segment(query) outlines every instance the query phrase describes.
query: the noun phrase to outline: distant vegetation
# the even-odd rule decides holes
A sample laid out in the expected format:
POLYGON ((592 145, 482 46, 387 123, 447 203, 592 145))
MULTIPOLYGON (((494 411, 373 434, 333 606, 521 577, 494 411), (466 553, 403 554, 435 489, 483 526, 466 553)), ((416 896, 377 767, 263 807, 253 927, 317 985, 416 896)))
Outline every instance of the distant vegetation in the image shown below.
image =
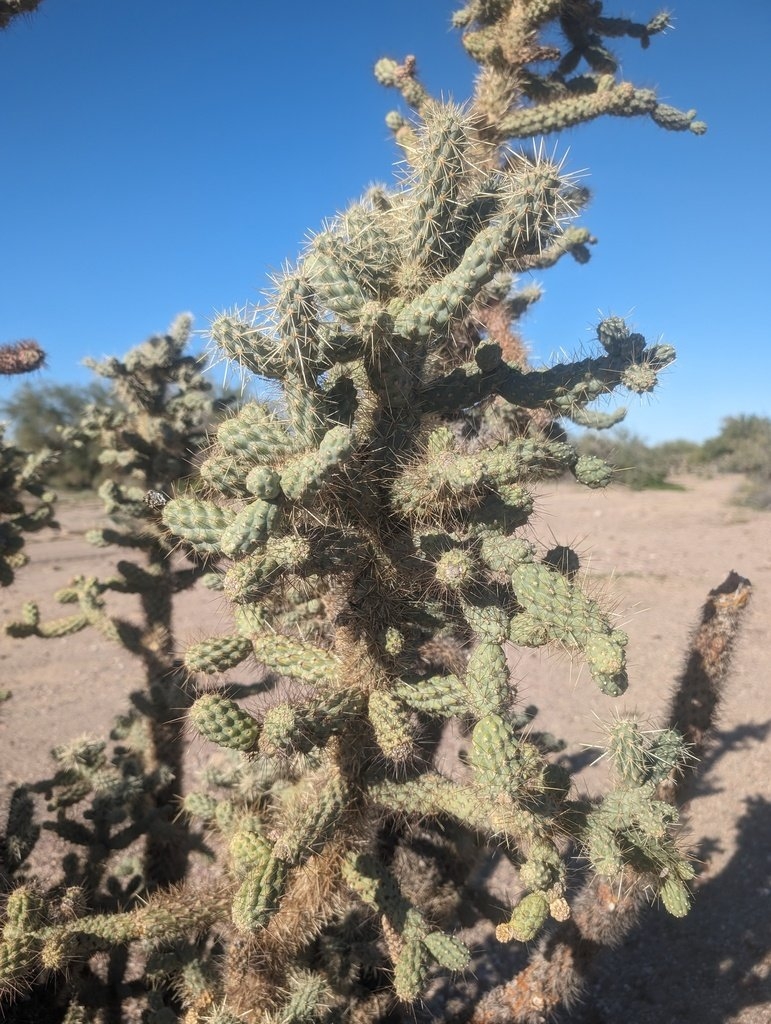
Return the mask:
MULTIPOLYGON (((115 478, 116 466, 105 467, 102 448, 86 425, 89 419, 102 416, 120 407, 113 391, 100 381, 82 385, 38 381, 20 386, 11 398, 0 402, 0 422, 6 421, 14 443, 24 452, 39 452, 47 448, 59 453, 43 472, 44 482, 60 491, 96 490, 105 477, 115 478)), ((215 386, 214 405, 222 414, 234 401, 235 393, 215 386)), ((217 423, 212 421, 211 430, 215 431, 217 423)))
POLYGON ((8 421, 14 443, 24 452, 38 452, 46 448, 59 451, 59 455, 45 473, 46 482, 57 489, 80 490, 95 488, 101 482, 102 476, 98 443, 95 439, 63 444, 61 428, 75 428, 89 407, 104 408, 115 403, 107 387, 96 381, 85 386, 37 381, 20 386, 11 397, 0 403, 0 420, 8 421))
POLYGON ((616 482, 635 489, 672 489, 680 486, 671 479, 678 474, 724 472, 745 474, 747 478, 736 499, 739 503, 757 508, 771 508, 771 419, 755 415, 740 415, 724 418, 719 435, 700 444, 684 440, 675 440, 649 446, 640 438, 622 429, 611 433, 587 431, 575 443, 582 453, 602 457, 617 470, 616 482))

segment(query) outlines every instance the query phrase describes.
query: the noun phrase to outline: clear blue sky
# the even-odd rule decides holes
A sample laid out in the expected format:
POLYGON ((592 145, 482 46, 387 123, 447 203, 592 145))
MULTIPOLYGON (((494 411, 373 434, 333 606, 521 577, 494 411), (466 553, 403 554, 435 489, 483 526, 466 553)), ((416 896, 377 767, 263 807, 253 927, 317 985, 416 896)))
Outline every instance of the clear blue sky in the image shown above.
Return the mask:
MULTIPOLYGON (((0 130, 5 166, 0 239, 0 341, 37 337, 50 356, 43 380, 87 382, 81 359, 122 353, 188 309, 202 331, 214 312, 257 300, 270 270, 295 257, 305 237, 373 181, 389 181, 397 154, 382 119, 399 97, 374 83, 370 69, 378 56, 416 54, 424 81, 432 91, 461 100, 469 95, 474 68, 449 25, 453 0, 401 0, 262 3, 251 0, 109 0, 45 0, 37 13, 0 33, 0 130)), ((683 437, 699 440, 717 433, 722 416, 743 413, 771 414, 768 296, 771 292, 765 222, 758 207, 768 191, 771 94, 766 66, 771 29, 771 5, 765 0, 717 0, 672 0, 677 27, 643 51, 634 41, 618 44, 626 76, 682 109, 695 107, 710 129, 705 137, 664 132, 645 119, 607 119, 563 133, 556 143, 570 170, 587 169, 594 199, 581 220, 600 238, 589 266, 566 262, 538 276, 547 293, 522 325, 536 365, 588 348, 599 312, 629 315, 638 331, 675 345, 680 357, 655 396, 642 402, 630 395, 628 428, 652 441, 683 437)), ((655 0, 606 0, 606 13, 625 13, 644 20, 658 9, 655 0)), ((14 382, 0 380, 0 400, 12 393, 14 382)))

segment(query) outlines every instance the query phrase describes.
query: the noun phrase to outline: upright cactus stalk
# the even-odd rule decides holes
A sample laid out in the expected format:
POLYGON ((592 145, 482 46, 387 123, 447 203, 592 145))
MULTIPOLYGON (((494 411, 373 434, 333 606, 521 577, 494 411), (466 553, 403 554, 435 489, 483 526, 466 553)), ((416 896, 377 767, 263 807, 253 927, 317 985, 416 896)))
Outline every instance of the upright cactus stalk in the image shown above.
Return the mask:
POLYGON ((45 484, 41 478, 45 467, 56 458, 53 450, 43 449, 34 453, 26 453, 4 440, 4 426, 0 423, 0 588, 13 584, 16 571, 28 563, 28 556, 24 550, 25 534, 39 530, 47 526, 56 526, 54 507, 56 496, 45 484))
MULTIPOLYGON (((221 354, 277 386, 278 403, 250 402, 217 426, 194 486, 180 481, 187 443, 201 424, 195 369, 180 353, 185 325, 98 370, 115 381, 128 413, 100 420, 109 462, 134 478, 103 489, 113 511, 144 518, 142 529, 100 536, 147 552, 146 564, 121 563, 119 581, 75 581, 63 596, 79 610, 62 624, 42 624, 33 606, 13 632, 58 635, 94 622, 143 655, 150 682, 141 707, 151 723, 149 751, 163 750, 173 710, 220 752, 181 806, 207 829, 207 842, 220 858, 220 875, 202 887, 155 888, 145 904, 70 915, 25 884, 10 893, 0 952, 0 992, 87 964, 93 955, 141 940, 146 963, 145 1013, 152 1022, 283 1024, 409 1020, 434 979, 470 966, 456 914, 462 885, 479 859, 496 850, 517 871, 522 892, 492 925, 501 943, 539 943, 529 968, 477 1006, 465 1005, 457 1020, 537 1020, 576 995, 585 948, 607 942, 653 897, 676 918, 687 912, 692 868, 678 837, 676 807, 664 790, 688 763, 687 745, 675 725, 654 734, 621 717, 607 728, 613 787, 601 800, 582 798, 553 754, 559 743, 532 729, 533 709, 523 708, 507 660, 510 646, 565 648, 586 663, 593 684, 610 700, 627 689, 626 636, 583 588, 575 554, 565 547, 540 552, 527 535, 538 481, 570 473, 584 487, 603 488, 613 475, 602 460, 577 454, 558 421, 607 426, 622 416, 596 412, 594 400, 621 390, 649 393, 675 354, 611 316, 598 323, 596 355, 538 370, 530 367, 513 325, 538 293, 515 289, 516 275, 571 255, 585 262, 593 236, 574 223, 588 196, 553 158, 506 150, 505 141, 568 126, 605 114, 647 114, 666 128, 704 127, 617 77, 605 38, 629 34, 645 44, 668 23, 662 15, 643 26, 603 16, 601 4, 585 0, 473 0, 454 17, 468 51, 482 65, 473 101, 467 109, 430 98, 416 77, 414 60, 378 62, 378 79, 399 88, 418 118, 389 117, 409 168, 397 185, 372 189, 326 226, 280 277, 265 308, 216 316, 210 333, 221 354), (222 683, 186 696, 170 644, 170 594, 200 577, 205 567, 231 613, 231 628, 187 647, 183 669, 190 677, 220 675, 249 660, 269 670, 260 712, 241 705, 222 683), (141 594, 146 624, 136 632, 108 618, 101 595, 113 588, 141 594), (460 719, 468 735, 468 757, 449 772, 434 753, 445 724, 460 719), (193 568, 174 570, 167 556, 176 545, 190 552, 193 568), (630 905, 615 918, 608 898, 620 886, 630 905), (181 390, 170 399, 161 382, 171 378, 181 390)), ((121 788, 99 744, 56 752, 74 802, 79 792, 121 788)), ((161 769, 180 762, 158 755, 158 788, 166 807, 182 790, 161 769)), ((87 992, 77 971, 67 1013, 82 1020, 87 992)), ((146 825, 151 836, 164 809, 157 801, 146 825)), ((136 717, 120 733, 132 750, 136 717)))
POLYGON ((179 715, 189 702, 184 685, 185 673, 176 661, 172 616, 172 596, 193 585, 206 571, 202 561, 181 568, 171 561, 173 545, 159 525, 157 511, 144 500, 147 493, 159 495, 193 472, 193 460, 206 438, 206 431, 218 412, 210 384, 202 374, 200 360, 186 352, 191 328, 191 317, 182 315, 174 323, 167 334, 152 337, 121 360, 114 358, 90 364, 96 372, 112 381, 116 402, 111 408, 89 408, 78 427, 65 432, 63 443, 77 443, 86 437, 99 439, 102 463, 115 473, 99 489, 114 526, 89 532, 88 540, 97 546, 136 551, 140 561, 119 560, 117 576, 106 580, 78 577, 56 595, 60 602, 77 606, 74 613, 52 622, 41 621, 36 605, 27 604, 22 619, 5 627, 12 636, 60 637, 93 626, 140 658, 146 673, 146 689, 135 701, 134 711, 119 727, 115 737, 127 742, 144 764, 148 778, 155 773, 153 785, 156 810, 167 823, 155 832, 148 828, 147 882, 156 886, 184 878, 186 847, 182 834, 176 837, 168 821, 182 786, 182 738, 179 715), (111 592, 136 594, 145 620, 139 626, 111 617, 104 597, 111 592))
MULTIPOLYGON (((618 745, 619 789, 596 808, 571 799, 566 774, 547 760, 545 748, 525 736, 505 656, 506 643, 568 645, 583 655, 599 688, 612 697, 626 689, 625 637, 604 612, 518 533, 533 511, 532 487, 540 478, 570 472, 587 486, 604 487, 611 475, 599 460, 580 459, 569 443, 540 436, 515 436, 492 448, 441 423, 498 399, 522 409, 586 418, 590 401, 621 386, 648 391, 674 354, 667 346, 649 346, 616 318, 597 327, 603 355, 539 372, 510 365, 495 342, 463 329, 499 275, 517 271, 560 242, 580 197, 560 167, 544 158, 510 158, 498 172, 476 158, 484 142, 474 121, 458 108, 426 101, 407 150, 412 171, 402 186, 367 196, 333 222, 277 284, 273 305, 261 318, 219 317, 211 330, 221 349, 248 368, 285 386, 283 416, 251 404, 219 428, 216 445, 201 471, 211 493, 173 497, 162 509, 165 525, 200 553, 227 560, 222 589, 235 606, 236 632, 197 644, 186 656, 190 669, 224 671, 250 654, 267 667, 311 687, 311 698, 284 700, 258 720, 227 698, 206 691, 191 708, 192 721, 209 740, 254 758, 286 757, 286 795, 263 804, 233 906, 233 925, 266 948, 274 921, 294 912, 296 883, 322 856, 336 865, 329 883, 344 907, 359 898, 381 918, 398 1000, 418 1000, 433 966, 462 970, 469 956, 457 938, 433 926, 378 850, 383 816, 446 820, 502 846, 518 867, 528 893, 497 931, 502 940, 531 941, 550 917, 561 922, 572 916, 566 888, 565 837, 569 833, 606 877, 663 864, 687 876, 691 869, 671 835, 675 810, 653 796, 662 766, 674 771, 683 758, 682 744, 651 746, 631 724, 618 745), (461 716, 471 724, 470 776, 461 783, 443 774, 421 753, 420 723, 461 716), (335 609, 326 633, 309 643, 286 619, 287 594, 301 591, 335 609), (430 676, 420 652, 447 636, 463 642, 472 653, 454 672, 439 664, 430 676)), ((254 1014, 253 996, 224 983, 223 995, 237 1013, 254 1014)))
MULTIPOLYGON (((193 474, 195 456, 206 440, 208 427, 222 411, 198 358, 188 354, 191 317, 180 316, 165 335, 154 336, 119 359, 92 364, 97 373, 113 381, 115 402, 106 408, 89 408, 78 426, 63 432, 63 444, 76 444, 87 438, 98 440, 103 464, 114 471, 99 490, 112 525, 89 531, 86 538, 97 547, 118 551, 117 574, 107 579, 78 576, 56 594, 58 600, 74 609, 63 617, 45 621, 34 601, 25 605, 19 620, 5 625, 5 633, 18 638, 36 636, 53 640, 93 627, 138 658, 144 671, 144 685, 132 694, 132 709, 116 720, 109 747, 103 740, 82 738, 53 750, 57 772, 45 788, 54 792, 49 808, 57 815, 47 826, 74 848, 68 873, 71 884, 78 884, 84 907, 108 913, 130 905, 148 893, 186 878, 188 856, 197 843, 179 812, 184 776, 184 711, 190 703, 186 671, 178 660, 172 618, 174 596, 194 585, 209 569, 201 558, 184 563, 172 558, 175 545, 159 522, 158 502, 180 480, 193 474), (141 614, 140 622, 126 622, 110 613, 109 594, 135 594, 141 614), (158 497, 154 503, 144 501, 148 492, 158 497)), ((19 555, 12 552, 5 562, 15 565, 19 555)))

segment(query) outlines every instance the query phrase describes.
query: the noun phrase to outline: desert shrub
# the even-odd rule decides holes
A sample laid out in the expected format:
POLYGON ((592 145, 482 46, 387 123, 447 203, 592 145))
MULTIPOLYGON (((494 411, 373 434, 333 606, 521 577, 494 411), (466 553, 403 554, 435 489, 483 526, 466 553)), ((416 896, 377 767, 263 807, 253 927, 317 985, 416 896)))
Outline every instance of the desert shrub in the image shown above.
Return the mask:
POLYGON ((19 386, 13 395, 0 403, 0 414, 8 420, 10 431, 16 446, 28 452, 36 452, 45 448, 58 452, 56 458, 50 461, 45 468, 45 480, 49 485, 58 489, 78 490, 95 489, 103 479, 104 471, 99 459, 100 451, 98 438, 85 438, 76 443, 63 443, 62 429, 76 427, 86 410, 91 406, 106 407, 112 400, 108 389, 98 383, 82 385, 37 381, 19 386))
POLYGON ((758 474, 771 478, 771 419, 757 415, 738 415, 725 418, 722 423, 720 433, 704 442, 701 454, 702 459, 720 471, 740 473, 758 474))
POLYGON ((671 473, 680 471, 691 464, 693 453, 699 447, 685 442, 671 442, 663 445, 649 446, 640 438, 623 429, 619 429, 608 435, 592 432, 583 433, 576 442, 578 450, 587 455, 604 459, 614 470, 614 482, 636 490, 655 489, 671 489, 678 486, 668 479, 671 473))
POLYGON ((721 472, 743 473, 748 478, 737 490, 735 500, 739 504, 757 509, 771 508, 771 419, 757 415, 739 415, 725 418, 722 423, 720 432, 716 437, 708 439, 702 446, 700 457, 702 463, 721 472))

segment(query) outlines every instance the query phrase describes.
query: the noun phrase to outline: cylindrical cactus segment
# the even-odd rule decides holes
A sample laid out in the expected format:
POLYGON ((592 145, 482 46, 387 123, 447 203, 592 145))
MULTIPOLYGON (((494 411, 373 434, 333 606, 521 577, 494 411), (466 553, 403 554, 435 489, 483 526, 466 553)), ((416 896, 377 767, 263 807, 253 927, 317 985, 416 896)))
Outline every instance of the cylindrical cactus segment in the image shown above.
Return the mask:
POLYGON ((255 657, 260 662, 281 674, 312 683, 322 683, 337 679, 340 667, 340 661, 335 655, 307 643, 278 634, 265 634, 251 638, 255 657))
POLYGON ((222 508, 211 502, 192 497, 180 496, 167 502, 163 508, 162 517, 164 523, 171 533, 190 544, 198 552, 204 554, 215 554, 220 552, 220 543, 223 532, 235 519, 236 513, 230 509, 222 508))
POLYGON ((332 428, 323 438, 317 449, 296 458, 281 469, 281 488, 288 499, 301 503, 307 503, 321 488, 331 475, 342 467, 353 451, 354 439, 353 431, 344 425, 332 428))
MULTIPOLYGON (((624 649, 628 640, 624 633, 611 627, 595 602, 587 596, 561 573, 542 563, 509 560, 504 555, 502 563, 495 558, 491 564, 506 564, 518 601, 533 623, 540 623, 547 629, 550 639, 584 651, 592 675, 601 690, 611 696, 617 696, 624 692, 627 686, 624 649)), ((493 557, 492 544, 486 548, 488 557, 493 557)))
POLYGON ((272 852, 271 844, 262 836, 252 828, 246 826, 238 829, 231 838, 229 846, 230 862, 235 875, 242 879, 252 874, 261 872, 270 859, 272 852))
POLYGON ((405 255, 406 260, 413 265, 435 267, 453 258, 458 239, 455 224, 460 204, 461 193, 469 170, 469 156, 470 142, 467 117, 461 108, 450 104, 432 104, 423 144, 413 149, 413 161, 415 165, 414 186, 410 193, 407 214, 409 221, 407 232, 409 241, 405 255))
POLYGON ((260 857, 257 863, 249 872, 234 896, 231 910, 233 922, 240 931, 253 931, 265 926, 278 909, 286 886, 289 868, 286 862, 272 855, 268 849, 260 857))
POLYGON ((258 602, 265 597, 269 589, 283 573, 298 569, 311 555, 311 546, 306 538, 291 536, 270 536, 265 543, 249 555, 235 561, 228 569, 223 579, 222 589, 230 601, 239 606, 248 605, 258 602))
POLYGON ((240 510, 222 534, 220 541, 220 550, 230 558, 251 553, 264 544, 273 530, 277 528, 280 521, 281 512, 280 505, 257 499, 240 510))
POLYGON ((486 714, 479 720, 473 730, 470 760, 475 772, 475 778, 480 786, 492 793, 508 793, 516 790, 517 782, 515 766, 517 762, 519 741, 511 724, 498 714, 486 714))
POLYGON ((466 686, 458 676, 450 674, 445 676, 434 676, 413 681, 403 681, 397 684, 392 692, 402 703, 423 713, 447 718, 466 715, 471 711, 466 686))
POLYGON ((248 473, 245 480, 246 489, 257 498, 269 501, 276 498, 280 491, 281 480, 277 471, 271 467, 257 466, 248 473))
POLYGON ((480 718, 490 714, 500 714, 512 700, 516 693, 509 688, 509 670, 502 644, 481 640, 470 655, 465 676, 468 703, 473 713, 480 718))
POLYGON ((253 750, 258 741, 260 729, 258 722, 254 719, 234 701, 215 693, 207 693, 199 697, 192 705, 189 712, 191 721, 203 736, 220 746, 241 751, 253 750))
POLYGON ((440 966, 452 971, 462 971, 468 966, 470 959, 469 949, 459 940, 442 931, 434 931, 425 936, 422 941, 432 957, 440 966))
POLYGON ((387 759, 398 763, 403 762, 412 756, 415 746, 416 728, 412 713, 388 690, 375 690, 369 695, 368 711, 369 717, 378 745, 387 759))
POLYGON ((241 408, 237 416, 224 421, 217 430, 217 439, 224 452, 256 464, 275 458, 292 450, 294 444, 283 422, 268 408, 258 403, 248 403, 241 408))
POLYGON ((318 852, 338 827, 342 824, 348 791, 344 778, 338 770, 326 767, 304 780, 297 788, 297 793, 290 795, 283 809, 284 827, 273 848, 274 855, 291 864, 295 864, 307 858, 311 853, 318 852))
POLYGON ((189 671, 209 674, 226 671, 236 666, 246 659, 252 652, 251 641, 244 637, 236 635, 224 635, 226 636, 211 637, 188 648, 185 653, 185 666, 189 671))
POLYGON ((532 245, 538 252, 551 234, 559 232, 558 222, 568 214, 568 206, 561 193, 562 182, 555 168, 544 161, 520 169, 520 174, 503 177, 503 184, 508 193, 504 198, 496 221, 482 228, 465 250, 455 268, 394 314, 394 331, 401 336, 424 336, 447 329, 448 323, 462 319, 477 296, 498 272, 513 264, 518 254, 527 252, 532 245))
POLYGON ((614 472, 613 467, 603 460, 597 457, 589 455, 582 455, 577 460, 573 468, 573 474, 578 482, 588 487, 597 489, 606 487, 611 482, 614 472))
POLYGON ((549 902, 542 892, 533 892, 525 895, 513 910, 510 920, 506 923, 498 926, 496 930, 496 936, 500 942, 515 940, 525 943, 533 940, 541 930, 549 917, 549 902))

